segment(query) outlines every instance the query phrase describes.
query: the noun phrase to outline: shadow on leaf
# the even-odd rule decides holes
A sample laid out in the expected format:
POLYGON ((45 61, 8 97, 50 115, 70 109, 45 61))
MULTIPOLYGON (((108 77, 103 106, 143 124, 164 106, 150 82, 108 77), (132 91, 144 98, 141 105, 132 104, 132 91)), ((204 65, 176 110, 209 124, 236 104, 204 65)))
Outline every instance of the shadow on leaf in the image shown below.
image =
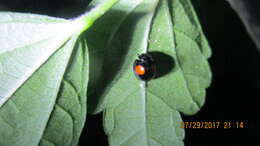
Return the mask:
POLYGON ((160 52, 156 52, 158 51, 154 52, 149 52, 154 59, 156 64, 156 72, 155 79, 158 78, 159 78, 171 72, 172 68, 173 69, 175 65, 174 59, 170 56, 164 53, 160 52))
POLYGON ((132 61, 126 58, 129 56, 138 54, 130 45, 132 43, 133 35, 135 28, 136 24, 140 18, 145 14, 143 13, 132 13, 128 15, 124 18, 126 16, 125 12, 119 11, 114 10, 107 13, 100 19, 95 22, 94 26, 90 28, 86 34, 87 41, 89 49, 90 67, 89 83, 88 88, 88 111, 91 113, 95 113, 100 112, 99 105, 103 103, 104 100, 103 97, 109 89, 113 81, 117 80, 118 74, 120 71, 124 71, 126 67, 132 67, 132 61))

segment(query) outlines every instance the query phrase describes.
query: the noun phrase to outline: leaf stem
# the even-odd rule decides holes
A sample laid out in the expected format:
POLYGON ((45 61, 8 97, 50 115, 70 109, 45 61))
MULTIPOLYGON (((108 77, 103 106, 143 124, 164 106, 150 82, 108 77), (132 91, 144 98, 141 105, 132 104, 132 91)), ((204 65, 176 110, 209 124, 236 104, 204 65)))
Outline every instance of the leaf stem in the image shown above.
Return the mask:
POLYGON ((93 23, 107 11, 116 3, 120 0, 103 0, 105 1, 95 7, 89 11, 88 11, 82 15, 77 18, 76 17, 76 21, 79 21, 79 23, 82 23, 83 27, 81 30, 81 32, 85 31, 86 30, 91 26, 93 25, 93 23))

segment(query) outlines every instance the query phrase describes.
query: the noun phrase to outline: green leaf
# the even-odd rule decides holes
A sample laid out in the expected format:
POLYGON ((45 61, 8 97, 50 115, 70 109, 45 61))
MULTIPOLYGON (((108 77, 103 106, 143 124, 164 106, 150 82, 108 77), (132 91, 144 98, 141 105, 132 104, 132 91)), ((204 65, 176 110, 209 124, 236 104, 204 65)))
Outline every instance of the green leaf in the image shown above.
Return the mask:
MULTIPOLYGON (((103 90, 104 83, 107 84, 104 80, 105 77, 109 77, 114 75, 106 74, 102 74, 104 60, 106 52, 110 52, 111 48, 110 47, 112 41, 117 39, 113 38, 115 33, 117 33, 121 24, 126 18, 143 0, 133 0, 130 2, 127 0, 120 0, 111 10, 106 13, 103 17, 96 21, 94 26, 88 30, 86 38, 87 38, 87 43, 89 47, 90 65, 90 74, 88 90, 88 100, 89 102, 88 106, 88 110, 94 113, 102 111, 98 106, 98 102, 103 103, 103 96, 100 96, 103 94, 103 90), (96 90, 100 88, 102 90, 96 90)), ((93 0, 89 7, 95 7, 101 0, 93 0)), ((136 19, 139 20, 143 12, 134 14, 136 19)), ((133 36, 126 35, 123 37, 131 38, 133 36)), ((122 33, 128 33, 128 31, 123 30, 122 33)), ((116 66, 121 63, 115 63, 116 66)), ((123 48, 122 51, 126 51, 123 48)), ((120 41, 121 38, 117 40, 120 41)))
POLYGON ((207 60, 211 53, 209 46, 200 26, 197 17, 189 0, 157 0, 131 1, 121 0, 112 10, 99 20, 96 25, 89 30, 90 33, 94 33, 98 36, 102 36, 99 40, 94 43, 95 38, 88 38, 88 42, 91 56, 90 59, 90 66, 103 66, 95 71, 91 70, 90 75, 89 93, 90 107, 92 103, 92 110, 93 114, 104 110, 104 127, 109 139, 109 144, 112 146, 125 145, 123 146, 142 145, 161 145, 178 146, 183 145, 184 130, 180 128, 181 120, 180 112, 187 114, 195 114, 203 106, 205 99, 205 89, 209 86, 211 79, 211 72, 207 60), (139 54, 148 52, 159 52, 169 56, 174 60, 174 68, 165 75, 148 82, 147 85, 143 82, 136 79, 132 70, 132 64, 139 54), (103 74, 96 74, 102 69, 103 74), (108 19, 117 21, 111 21, 106 23, 108 19), (98 80, 101 83, 93 83, 98 80), (91 63, 95 61, 100 63, 91 63), (100 59, 104 56, 104 60, 100 59), (136 4, 133 7, 132 3, 136 4), (92 79, 93 75, 96 78, 92 79))
POLYGON ((0 40, 1 45, 0 54, 0 60, 2 68, 2 72, 0 72, 0 108, 4 102, 5 103, 26 80, 43 64, 47 61, 49 57, 57 51, 73 34, 78 32, 78 23, 76 23, 62 19, 55 18, 38 15, 29 14, 9 13, 0 13, 0 33, 1 31, 0 40))
MULTIPOLYGON (((0 132, 0 145, 6 146, 11 145, 25 145, 32 146, 40 144, 41 145, 68 145, 77 143, 78 135, 80 132, 83 125, 85 113, 85 97, 83 93, 85 93, 84 88, 86 88, 86 83, 83 84, 81 80, 77 79, 79 77, 72 74, 78 71, 76 68, 66 69, 68 66, 72 67, 80 64, 81 60, 72 60, 72 51, 74 47, 77 36, 75 36, 70 39, 53 55, 18 89, 15 92, 9 100, 1 107, 0 114, 0 121, 1 125, 0 132), (81 83, 81 85, 76 85, 81 83)), ((83 75, 85 68, 81 73, 82 78, 87 75, 83 75)), ((77 54, 77 56, 81 54, 77 54)))
POLYGON ((86 98, 89 64, 87 43, 84 38, 79 38, 79 34, 90 27, 94 21, 106 12, 117 0, 106 0, 90 11, 77 18, 69 20, 44 16, 40 15, 16 13, 0 13, 0 43, 2 44, 0 48, 0 146, 33 146, 40 145, 44 146, 48 145, 52 146, 56 145, 65 146, 77 145, 79 137, 85 121, 86 113, 86 98))
POLYGON ((46 128, 40 142, 40 145, 59 145, 63 146, 68 145, 77 145, 80 134, 82 129, 84 125, 86 114, 86 97, 88 77, 88 52, 86 44, 83 38, 77 45, 74 49, 74 51, 71 56, 70 60, 65 73, 63 76, 58 95, 55 105, 48 122, 47 123, 46 128))
POLYGON ((71 21, 55 18, 30 14, 8 13, 1 13, 2 21, 0 22, 1 30, 0 40, 3 45, 0 55, 0 60, 2 67, 2 71, 0 75, 1 95, 1 103, 7 102, 0 108, 0 121, 1 125, 0 132, 0 145, 5 146, 14 145, 12 146, 25 145, 29 146, 42 145, 76 145, 84 123, 86 112, 86 87, 88 79, 88 73, 87 54, 86 46, 81 43, 75 46, 78 37, 79 25, 71 21))
POLYGON ((109 8, 115 4, 119 0, 107 0, 102 3, 98 4, 95 8, 77 18, 69 20, 62 19, 49 17, 40 15, 2 12, 0 12, 0 42, 2 45, 0 49, 0 88, 0 108, 12 95, 32 74, 38 68, 53 54, 74 34, 79 34, 89 28, 94 22, 97 19, 105 13, 109 8))

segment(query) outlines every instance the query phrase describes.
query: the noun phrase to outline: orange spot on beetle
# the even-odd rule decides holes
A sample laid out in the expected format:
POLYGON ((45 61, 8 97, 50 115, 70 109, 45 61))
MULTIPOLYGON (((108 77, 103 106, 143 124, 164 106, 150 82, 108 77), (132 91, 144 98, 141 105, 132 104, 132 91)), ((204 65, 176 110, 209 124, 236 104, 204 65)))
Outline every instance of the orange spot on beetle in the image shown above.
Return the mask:
POLYGON ((135 72, 139 75, 144 75, 145 73, 145 69, 142 65, 139 65, 135 66, 135 72))

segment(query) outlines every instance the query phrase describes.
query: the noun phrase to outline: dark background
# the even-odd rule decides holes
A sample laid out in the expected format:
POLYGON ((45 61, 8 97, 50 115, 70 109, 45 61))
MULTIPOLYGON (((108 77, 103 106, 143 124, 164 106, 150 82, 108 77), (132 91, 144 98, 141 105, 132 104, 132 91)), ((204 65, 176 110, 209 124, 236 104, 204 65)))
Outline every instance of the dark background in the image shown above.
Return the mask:
MULTIPOLYGON (((231 8, 227 2, 223 0, 193 0, 194 6, 197 12, 204 31, 212 48, 213 54, 209 61, 212 69, 213 75, 212 83, 207 92, 206 103, 199 113, 193 116, 183 116, 183 121, 221 121, 219 122, 229 121, 233 122, 240 121, 245 122, 244 129, 186 129, 185 145, 190 146, 231 146, 260 145, 257 138, 260 138, 259 114, 260 112, 258 98, 260 98, 260 55, 245 29, 239 18, 231 8)), ((90 0, 0 0, 0 11, 33 12, 31 13, 46 14, 52 16, 56 16, 68 18, 74 17, 84 12, 86 7, 90 0)), ((101 115, 88 115, 86 122, 87 124, 83 131, 80 141, 80 146, 86 145, 91 146, 107 146, 107 139, 103 131, 101 115)))

